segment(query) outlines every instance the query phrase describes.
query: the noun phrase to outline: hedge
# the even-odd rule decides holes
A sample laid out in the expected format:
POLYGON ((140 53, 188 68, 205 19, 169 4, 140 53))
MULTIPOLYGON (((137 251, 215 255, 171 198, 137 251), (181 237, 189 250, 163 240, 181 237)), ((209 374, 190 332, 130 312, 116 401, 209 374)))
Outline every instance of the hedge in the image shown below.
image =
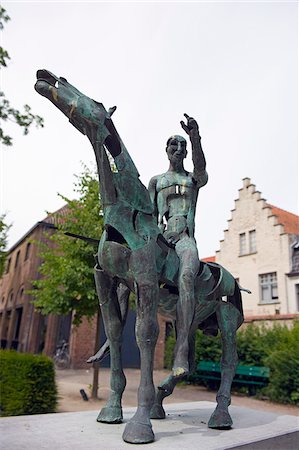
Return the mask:
POLYGON ((55 374, 53 362, 50 358, 44 356, 20 353, 9 350, 0 350, 0 416, 8 416, 30 414, 38 414, 55 412, 57 401, 57 391, 55 381, 55 374))
MULTIPOLYGON (((299 322, 297 321, 290 330, 286 326, 276 325, 270 328, 263 325, 258 325, 250 324, 237 332, 237 344, 239 360, 239 364, 261 366, 266 366, 270 368, 270 378, 268 386, 261 391, 271 400, 283 403, 299 404, 299 322)), ((208 337, 198 330, 196 336, 195 356, 196 364, 201 360, 214 361, 220 361, 221 355, 221 342, 220 333, 215 337, 208 337)), ((173 353, 175 341, 173 332, 171 333, 166 342, 165 355, 165 368, 171 369, 173 361, 173 353)))

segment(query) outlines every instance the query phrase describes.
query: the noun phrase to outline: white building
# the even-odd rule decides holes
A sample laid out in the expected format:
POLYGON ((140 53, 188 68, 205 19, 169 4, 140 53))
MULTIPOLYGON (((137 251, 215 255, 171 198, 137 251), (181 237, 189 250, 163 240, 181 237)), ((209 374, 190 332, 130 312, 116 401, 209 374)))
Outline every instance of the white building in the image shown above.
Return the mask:
POLYGON ((216 261, 231 271, 239 281, 240 285, 253 291, 251 295, 243 294, 243 303, 245 318, 253 318, 257 316, 266 318, 273 315, 285 317, 299 313, 299 220, 298 216, 269 204, 256 189, 249 178, 244 178, 243 186, 239 191, 239 197, 235 202, 235 207, 232 211, 231 218, 228 222, 228 229, 224 231, 224 238, 220 243, 220 249, 216 253, 216 261))

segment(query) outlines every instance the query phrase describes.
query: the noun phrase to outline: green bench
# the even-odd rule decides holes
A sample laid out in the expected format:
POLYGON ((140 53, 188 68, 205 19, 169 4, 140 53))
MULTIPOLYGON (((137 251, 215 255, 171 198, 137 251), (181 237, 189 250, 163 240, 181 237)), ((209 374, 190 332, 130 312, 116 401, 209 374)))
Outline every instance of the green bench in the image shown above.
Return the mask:
MULTIPOLYGON (((268 385, 270 373, 269 368, 260 366, 256 366, 238 365, 233 381, 233 385, 249 386, 249 395, 254 395, 257 387, 262 387, 268 385)), ((220 363, 209 361, 200 361, 197 366, 195 373, 189 377, 189 381, 194 382, 204 381, 208 387, 217 388, 221 380, 221 372, 220 363)))

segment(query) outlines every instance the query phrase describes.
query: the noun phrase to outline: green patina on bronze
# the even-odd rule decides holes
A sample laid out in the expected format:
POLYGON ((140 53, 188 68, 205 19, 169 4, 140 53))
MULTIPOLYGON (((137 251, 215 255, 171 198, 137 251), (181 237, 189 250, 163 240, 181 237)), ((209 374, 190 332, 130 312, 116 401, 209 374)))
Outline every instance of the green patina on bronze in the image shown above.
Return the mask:
POLYGON ((231 427, 232 421, 228 412, 231 385, 237 363, 235 335, 243 319, 240 288, 231 274, 219 265, 198 261, 194 232, 194 220, 198 191, 207 181, 205 162, 196 121, 186 115, 187 123, 181 122, 182 127, 190 137, 194 170, 192 174, 186 172, 181 164, 186 152, 186 140, 180 136, 172 136, 167 142, 167 152, 170 162, 170 168, 167 172, 152 179, 148 191, 139 179, 139 174, 111 119, 115 106, 107 111, 103 105, 85 96, 63 78, 59 78, 44 69, 37 72, 36 91, 47 98, 68 117, 71 124, 88 137, 94 149, 98 170, 105 229, 99 245, 98 262, 95 268, 95 281, 108 341, 89 361, 97 361, 110 350, 111 368, 111 394, 105 407, 100 411, 97 421, 108 423, 118 423, 122 421, 122 410, 121 401, 126 382, 121 362, 121 349, 122 331, 126 318, 130 291, 136 292, 136 339, 140 350, 141 368, 141 378, 138 393, 138 409, 125 428, 123 439, 130 443, 148 443, 154 440, 150 418, 164 418, 163 399, 171 394, 177 382, 183 378, 194 366, 194 335, 198 327, 211 334, 221 331, 223 350, 221 363, 222 377, 220 388, 217 394, 217 406, 209 422, 209 427, 223 429, 231 427), (157 310, 177 323, 178 341, 175 351, 175 362, 172 374, 160 384, 156 394, 153 383, 153 356, 158 333, 157 310), (194 258, 195 263, 188 268, 184 261, 194 258), (107 151, 112 158, 116 171, 111 169, 107 151), (186 267, 192 272, 193 276, 184 276, 186 267), (188 317, 187 326, 182 324, 184 315, 188 317), (190 297, 189 286, 194 293, 190 297), (227 295, 227 302, 221 299, 227 295), (176 162, 177 155, 181 163, 176 162))

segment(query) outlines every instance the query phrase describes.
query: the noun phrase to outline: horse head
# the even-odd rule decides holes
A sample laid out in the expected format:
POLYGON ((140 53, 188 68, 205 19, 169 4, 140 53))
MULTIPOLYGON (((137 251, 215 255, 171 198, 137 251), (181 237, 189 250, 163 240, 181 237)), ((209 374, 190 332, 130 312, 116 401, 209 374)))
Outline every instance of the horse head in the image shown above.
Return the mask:
MULTIPOLYGON (((111 119, 116 107, 112 107, 107 111, 102 103, 96 101, 83 94, 63 77, 58 77, 47 70, 37 70, 37 80, 35 84, 35 90, 40 94, 50 100, 63 114, 67 116, 70 122, 75 128, 88 137, 94 149, 97 163, 99 177, 101 197, 103 207, 115 204, 117 195, 118 186, 116 186, 112 174, 111 165, 106 150, 108 150, 111 158, 116 169, 128 173, 131 179, 139 179, 139 174, 122 141, 111 119)), ((134 185, 136 191, 136 181, 134 185)))
MULTIPOLYGON (((63 77, 58 78, 57 76, 46 70, 37 70, 37 80, 35 86, 35 90, 40 94, 47 98, 61 111, 68 117, 71 124, 83 134, 87 136, 94 146, 96 142, 103 144, 109 133, 109 120, 116 107, 112 108, 107 112, 102 103, 97 102, 83 94, 73 86, 63 77)), ((116 154, 118 152, 115 147, 116 154)))

